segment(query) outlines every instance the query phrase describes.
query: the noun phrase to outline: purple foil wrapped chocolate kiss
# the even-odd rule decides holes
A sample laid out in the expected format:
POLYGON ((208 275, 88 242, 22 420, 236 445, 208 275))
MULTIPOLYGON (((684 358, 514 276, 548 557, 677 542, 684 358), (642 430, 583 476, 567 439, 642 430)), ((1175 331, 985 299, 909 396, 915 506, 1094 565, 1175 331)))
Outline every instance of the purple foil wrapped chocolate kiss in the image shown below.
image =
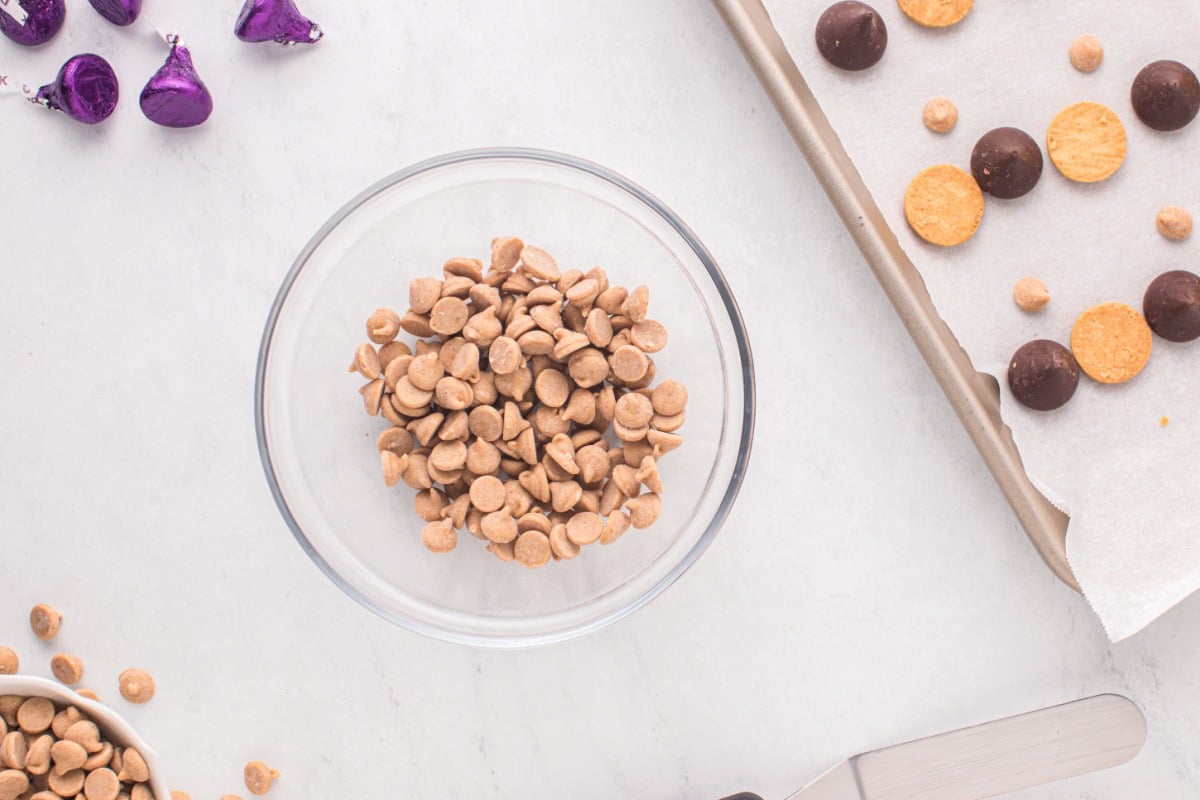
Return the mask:
POLYGON ((127 26, 135 22, 141 12, 142 0, 88 0, 93 8, 108 21, 119 26, 127 26))
POLYGON ((106 60, 96 54, 80 54, 69 59, 61 68, 54 82, 41 87, 31 100, 48 108, 61 111, 69 117, 85 124, 96 124, 108 118, 114 111, 119 99, 119 84, 113 69, 106 60))
POLYGON ((297 10, 294 0, 246 0, 235 26, 235 34, 241 41, 252 42, 274 41, 283 44, 311 44, 320 40, 323 35, 321 28, 297 10))
POLYGON ((171 49, 164 64, 147 83, 140 96, 140 106, 145 116, 153 122, 166 127, 185 128, 200 125, 208 119, 213 109, 213 100, 209 91, 197 73, 189 50, 176 35, 166 37, 171 49))
POLYGON ((0 32, 16 43, 27 46, 37 46, 49 41, 62 27, 66 16, 65 0, 0 0, 0 32))

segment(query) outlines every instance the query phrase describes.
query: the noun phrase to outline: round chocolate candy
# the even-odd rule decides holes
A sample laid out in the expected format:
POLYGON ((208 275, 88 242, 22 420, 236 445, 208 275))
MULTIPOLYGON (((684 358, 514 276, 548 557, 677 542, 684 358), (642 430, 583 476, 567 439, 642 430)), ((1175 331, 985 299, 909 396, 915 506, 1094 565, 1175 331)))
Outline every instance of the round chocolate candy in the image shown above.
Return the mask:
POLYGON ((1177 270, 1166 272, 1154 279, 1145 293, 1143 304, 1144 316, 1151 329, 1162 338, 1174 342, 1187 342, 1200 338, 1200 276, 1187 271, 1177 270))
POLYGON ((870 6, 856 0, 845 0, 831 6, 821 15, 816 26, 815 37, 818 50, 831 65, 850 71, 859 71, 871 67, 882 58, 887 44, 887 29, 881 16, 870 6))
POLYGON ((119 26, 127 26, 135 22, 141 12, 142 0, 88 0, 93 8, 108 21, 119 26))
POLYGON ((1075 393, 1080 378, 1080 368, 1071 352, 1061 344, 1048 340, 1034 340, 1020 347, 1011 359, 1008 374, 1008 383, 1015 398, 1024 405, 1037 411, 1050 411, 1065 405, 1075 393))
POLYGON ((981 189, 994 197, 1008 199, 1020 197, 1031 191, 1038 182, 1043 170, 1043 158, 1041 150, 1035 140, 1025 132, 1013 127, 1001 127, 990 131, 980 138, 974 148, 971 158, 971 170, 981 189))
POLYGON ((35 46, 43 44, 53 38, 63 26, 66 13, 65 0, 6 0, 0 3, 0 32, 16 43, 27 46, 35 46))
POLYGON ((1131 88, 1131 101, 1136 114, 1147 126, 1160 131, 1173 131, 1183 128, 1192 121, 1200 110, 1200 81, 1192 70, 1178 61, 1162 60, 1147 65, 1136 77, 1131 88))

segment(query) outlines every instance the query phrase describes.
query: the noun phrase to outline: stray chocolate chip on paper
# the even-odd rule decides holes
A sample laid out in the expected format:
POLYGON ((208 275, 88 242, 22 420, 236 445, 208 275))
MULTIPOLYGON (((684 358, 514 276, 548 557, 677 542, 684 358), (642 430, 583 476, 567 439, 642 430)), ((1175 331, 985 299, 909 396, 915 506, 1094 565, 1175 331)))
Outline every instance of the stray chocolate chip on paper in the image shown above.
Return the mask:
POLYGON ((816 44, 821 55, 833 66, 850 71, 861 71, 875 65, 883 57, 888 41, 887 29, 883 19, 873 7, 855 0, 844 0, 829 7, 819 18, 815 32, 816 44))

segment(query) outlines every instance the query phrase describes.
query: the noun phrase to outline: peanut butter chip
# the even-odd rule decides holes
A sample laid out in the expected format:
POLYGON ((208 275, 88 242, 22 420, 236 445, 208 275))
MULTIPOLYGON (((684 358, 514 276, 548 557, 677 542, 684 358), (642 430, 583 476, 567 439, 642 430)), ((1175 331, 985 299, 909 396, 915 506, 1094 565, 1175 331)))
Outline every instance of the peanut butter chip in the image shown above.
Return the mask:
POLYGON ((577 545, 584 546, 593 543, 599 539, 605 522, 598 514, 590 512, 581 512, 572 516, 566 524, 566 533, 569 540, 577 545))
POLYGON ((50 753, 53 764, 53 774, 63 775, 71 771, 81 769, 88 758, 88 754, 83 746, 75 742, 67 740, 61 740, 52 744, 50 753))
POLYGON ((61 797, 72 797, 80 793, 83 787, 85 779, 85 774, 82 769, 76 769, 59 775, 58 771, 51 771, 48 776, 47 785, 53 792, 61 797))
POLYGON ((500 510, 485 514, 481 522, 481 529, 486 538, 493 542, 502 543, 512 542, 518 535, 517 522, 507 510, 500 510))
MULTIPOLYGON (((621 397, 616 404, 616 421, 619 425, 629 428, 640 428, 648 426, 654 412, 651 399, 641 394, 631 393, 621 397)), ((633 438, 641 438, 645 435, 644 431, 641 435, 633 438)))
POLYGON ((1019 280, 1015 285, 1013 291, 1013 298, 1016 305, 1023 310, 1033 312, 1040 310, 1046 306, 1051 298, 1049 293, 1043 282, 1033 277, 1026 277, 1019 280))
POLYGON ((392 341, 399 334, 401 317, 392 309, 377 309, 368 319, 366 326, 366 331, 369 339, 376 344, 384 345, 392 341))
POLYGON ((353 366, 361 375, 369 380, 373 380, 381 377, 382 367, 379 355, 371 343, 363 343, 356 349, 353 366))
POLYGON ((965 17, 973 6, 973 0, 898 0, 899 7, 908 18, 924 27, 937 28, 946 27, 957 23, 965 17))
POLYGON ((655 320, 645 319, 634 324, 630 330, 631 343, 646 353, 653 353, 661 351, 666 345, 668 340, 668 331, 661 323, 655 320))
POLYGON ((1095 36, 1085 35, 1079 37, 1073 41, 1069 49, 1069 60, 1074 67, 1083 72, 1093 72, 1102 64, 1104 50, 1101 43, 1095 36))
POLYGON ((528 276, 547 281, 557 281, 561 275, 556 261, 550 254, 538 247, 527 245, 521 250, 521 267, 528 276))
POLYGON ((917 235, 929 243, 944 246, 954 246, 964 243, 975 234, 982 219, 984 208, 983 193, 971 175, 955 166, 943 164, 929 167, 917 175, 909 185, 904 198, 904 209, 907 221, 917 235))
POLYGON ((528 531, 517 538, 514 545, 514 555, 517 562, 528 568, 534 569, 539 568, 547 563, 551 556, 551 547, 549 538, 544 534, 538 531, 528 531))
POLYGON ((94 770, 87 774, 84 784, 84 793, 86 800, 116 800, 120 791, 120 783, 116 775, 112 770, 104 768, 94 770))
POLYGON ((1101 103, 1081 102, 1065 107, 1051 122, 1047 136, 1047 148, 1050 158, 1060 172, 1070 180, 1088 183, 1104 180, 1116 172, 1123 163, 1127 148, 1125 128, 1115 112, 1101 103))
POLYGON ((553 556, 559 559, 568 560, 579 555, 581 548, 569 539, 567 533, 567 527, 564 523, 552 526, 548 538, 553 556))
POLYGON ((130 703, 140 704, 148 702, 155 694, 155 681, 150 674, 140 669, 130 668, 120 673, 119 680, 119 690, 122 697, 130 703))
POLYGON ((655 413, 665 416, 673 416, 684 412, 688 397, 688 393, 685 385, 677 381, 668 379, 655 388, 651 394, 652 405, 655 413))
POLYGON ((427 277, 413 280, 410 284, 410 310, 418 314, 426 314, 430 312, 441 296, 442 282, 435 278, 427 277))
POLYGON ((442 519, 427 524, 422 531, 421 537, 424 544, 432 553, 446 553, 455 549, 457 545, 457 533, 449 519, 442 519))
POLYGON ((100 698, 96 692, 88 688, 82 688, 77 690, 77 694, 85 698, 96 702, 100 702, 100 698))
MULTIPOLYGON (((99 752, 103 745, 98 728, 95 723, 89 720, 81 720, 68 727, 63 740, 77 743, 84 748, 87 753, 99 752)), ((140 753, 130 747, 125 751, 126 763, 131 752, 135 758, 140 758, 140 753)))
POLYGON ((0 646, 0 675, 11 675, 17 673, 19 669, 19 658, 16 652, 8 647, 0 646))
POLYGON ((133 786, 130 792, 130 800, 156 800, 152 792, 146 783, 140 783, 133 786))
POLYGON ((28 748, 25 737, 20 731, 12 731, 0 738, 0 764, 11 769, 25 769, 28 748))
POLYGON ((613 543, 618 539, 627 531, 631 524, 629 515, 622 511, 616 511, 607 517, 599 540, 602 545, 607 545, 613 543))
POLYGON ((473 506, 486 514, 498 511, 505 505, 505 490, 502 482, 493 475, 485 475, 476 479, 471 485, 469 490, 470 500, 473 506))
POLYGON ((386 486, 393 487, 401 480, 408 466, 408 455, 398 456, 390 450, 384 450, 381 454, 381 467, 386 486))
POLYGON ((45 775, 51 769, 51 750, 55 740, 53 736, 46 734, 38 737, 28 746, 23 768, 31 775, 45 775))
POLYGON ((23 771, 9 769, 0 771, 0 800, 15 800, 26 792, 29 787, 29 779, 23 771))
POLYGON ((1071 349, 1081 369, 1092 378, 1102 383, 1121 383, 1132 379, 1144 368, 1151 354, 1152 336, 1149 326, 1135 309, 1120 303, 1111 302, 1094 306, 1081 314, 1074 324, 1071 335, 1071 349))
POLYGON ((23 732, 31 734, 40 734, 49 729, 55 715, 53 704, 49 699, 41 697, 32 697, 22 701, 16 712, 15 721, 23 732))
POLYGON ((644 529, 653 524, 658 518, 661 512, 661 496, 652 493, 638 496, 628 501, 626 505, 629 513, 632 526, 636 529, 644 529))
POLYGON ((36 637, 46 642, 56 636, 64 616, 47 604, 38 604, 33 607, 30 613, 30 625, 36 637))
POLYGON ((649 359, 643 351, 631 345, 623 345, 613 353, 611 364, 613 373, 616 378, 627 383, 639 380, 645 375, 649 365, 649 359))
POLYGON ((1156 227, 1159 233, 1165 238, 1177 241, 1185 239, 1191 234, 1193 227, 1193 220, 1191 214, 1184 208, 1177 206, 1166 206, 1159 211, 1156 218, 1156 227))
POLYGON ((959 112, 955 104, 947 97, 935 97, 927 102, 923 109, 922 120, 927 129, 936 133, 948 133, 956 126, 959 112))
POLYGON ((273 780, 278 777, 279 772, 268 767, 262 761, 251 761, 244 767, 244 781, 247 788, 250 793, 257 796, 265 795, 270 789, 273 780))
POLYGON ((492 241, 491 258, 491 271, 506 273, 513 271, 516 267, 524 246, 523 241, 516 237, 498 237, 492 241))

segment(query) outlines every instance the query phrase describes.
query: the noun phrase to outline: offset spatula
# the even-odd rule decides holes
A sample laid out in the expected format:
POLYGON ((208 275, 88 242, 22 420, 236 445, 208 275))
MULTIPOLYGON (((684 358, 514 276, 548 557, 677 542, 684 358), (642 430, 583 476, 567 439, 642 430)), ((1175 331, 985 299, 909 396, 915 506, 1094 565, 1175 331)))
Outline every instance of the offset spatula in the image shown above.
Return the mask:
MULTIPOLYGON (((978 800, 1127 763, 1139 752, 1146 738, 1146 721, 1137 706, 1127 698, 1111 694, 1098 696, 852 756, 792 795, 787 800, 978 800)), ((759 796, 745 792, 724 800, 763 800, 759 796)))

